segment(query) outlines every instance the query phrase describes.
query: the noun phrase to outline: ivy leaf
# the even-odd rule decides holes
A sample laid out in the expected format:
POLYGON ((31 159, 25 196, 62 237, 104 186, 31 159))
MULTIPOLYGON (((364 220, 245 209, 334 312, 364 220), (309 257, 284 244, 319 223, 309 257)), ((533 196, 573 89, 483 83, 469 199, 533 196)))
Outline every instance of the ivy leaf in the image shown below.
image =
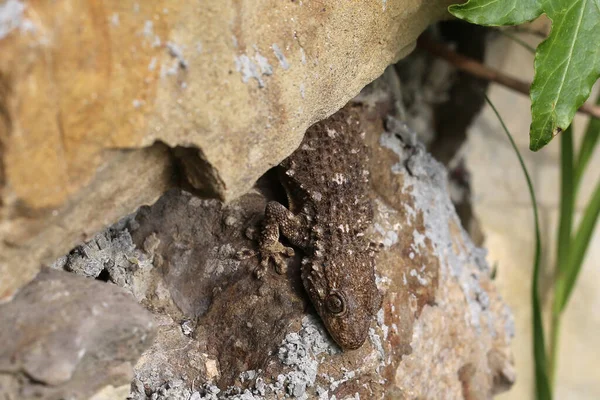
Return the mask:
POLYGON ((533 20, 543 13, 540 1, 536 0, 471 0, 464 4, 458 5, 450 5, 449 10, 453 15, 457 17, 478 25, 496 26, 511 25, 516 25, 533 20))
POLYGON ((576 111, 589 97, 592 86, 600 76, 600 0, 470 0, 465 4, 449 6, 449 11, 457 17, 476 24, 493 26, 518 24, 532 20, 545 13, 552 22, 552 34, 537 47, 534 65, 535 73, 533 82, 530 89, 532 120, 530 131, 530 149, 535 151, 541 149, 555 136, 569 127, 576 111))

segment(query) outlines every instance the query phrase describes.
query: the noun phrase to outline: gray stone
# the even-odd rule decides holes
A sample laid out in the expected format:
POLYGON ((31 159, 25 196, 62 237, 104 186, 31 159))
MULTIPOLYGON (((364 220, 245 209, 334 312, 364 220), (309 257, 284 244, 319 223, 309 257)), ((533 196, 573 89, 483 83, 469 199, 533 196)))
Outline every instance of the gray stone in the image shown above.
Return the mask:
POLYGON ((155 325, 153 316, 137 304, 133 298, 122 289, 114 285, 51 269, 43 269, 33 281, 21 289, 11 302, 0 306, 0 397, 11 399, 25 399, 29 398, 48 399, 70 398, 83 399, 107 385, 118 386, 131 380, 134 364, 144 349, 150 345, 154 336, 155 325))

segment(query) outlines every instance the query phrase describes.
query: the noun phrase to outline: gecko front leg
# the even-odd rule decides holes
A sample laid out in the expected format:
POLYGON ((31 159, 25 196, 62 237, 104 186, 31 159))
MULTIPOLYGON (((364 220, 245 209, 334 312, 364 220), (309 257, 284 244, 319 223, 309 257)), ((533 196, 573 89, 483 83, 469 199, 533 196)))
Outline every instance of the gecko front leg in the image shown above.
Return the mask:
POLYGON ((303 230, 301 220, 295 215, 281 204, 275 201, 271 201, 266 204, 264 224, 259 239, 259 252, 261 256, 261 269, 257 273, 258 277, 262 277, 268 268, 269 260, 273 260, 277 272, 281 274, 285 272, 287 268, 287 262, 285 258, 294 256, 294 250, 290 247, 284 246, 279 240, 281 235, 285 237, 294 245, 300 245, 303 230))

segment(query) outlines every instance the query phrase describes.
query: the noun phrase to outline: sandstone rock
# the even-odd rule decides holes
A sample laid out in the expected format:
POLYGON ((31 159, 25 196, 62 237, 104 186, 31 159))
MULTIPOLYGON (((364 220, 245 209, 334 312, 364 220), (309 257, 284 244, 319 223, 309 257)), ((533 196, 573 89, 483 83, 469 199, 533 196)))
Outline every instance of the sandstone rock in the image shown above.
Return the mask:
POLYGON ((484 399, 510 387, 515 380, 510 344, 513 333, 511 313, 497 294, 482 250, 475 247, 461 227, 447 192, 445 171, 406 132, 385 130, 397 125, 385 122, 394 111, 394 97, 374 84, 364 91, 356 107, 360 112, 367 141, 373 152, 370 168, 376 213, 372 236, 384 244, 377 261, 378 284, 386 296, 364 346, 355 351, 343 352, 333 343, 308 304, 299 277, 299 256, 289 267, 286 276, 271 271, 260 281, 251 272, 257 265, 257 259, 240 260, 235 257, 237 251, 254 245, 245 232, 260 220, 266 199, 278 197, 278 189, 269 173, 258 182, 258 190, 226 205, 216 200, 203 200, 179 190, 172 190, 151 207, 144 207, 127 226, 137 249, 145 249, 155 268, 146 271, 154 277, 150 280, 137 276, 128 281, 132 292, 139 281, 144 288, 143 303, 162 315, 161 332, 152 348, 144 354, 135 368, 136 374, 131 396, 136 399, 206 399, 313 398, 382 398, 457 398, 484 399))
POLYGON ((55 3, 6 0, 0 1, 0 207, 0 273, 6 277, 0 284, 0 300, 7 299, 36 273, 41 263, 50 262, 76 244, 144 203, 153 202, 158 192, 167 189, 162 177, 169 174, 169 155, 130 164, 135 155, 117 156, 107 150, 147 147, 159 140, 179 150, 189 181, 196 187, 222 199, 231 200, 249 189, 258 177, 293 151, 308 126, 336 111, 367 84, 381 74, 385 67, 410 51, 418 34, 430 23, 442 17, 450 0, 388 0, 368 2, 251 0, 187 2, 155 1, 124 2, 113 0, 95 4, 70 0, 55 3), (113 189, 120 201, 97 195, 99 183, 113 189), (19 274, 12 270, 18 261, 19 274))
POLYGON ((118 151, 105 153, 105 162, 101 165, 92 181, 68 202, 57 208, 41 211, 35 211, 26 207, 16 197, 11 197, 3 204, 0 200, 0 302, 7 301, 15 294, 18 289, 32 279, 38 272, 42 264, 49 264, 75 246, 85 240, 89 240, 98 231, 137 209, 140 204, 152 203, 169 188, 177 183, 173 177, 173 168, 169 151, 164 145, 156 145, 137 151, 118 151))
POLYGON ((153 338, 155 329, 152 315, 141 307, 122 288, 56 270, 45 269, 10 302, 0 306, 0 396, 4 399, 60 399, 64 398, 85 399, 107 385, 120 386, 132 379, 133 366, 143 350, 149 346, 153 338))

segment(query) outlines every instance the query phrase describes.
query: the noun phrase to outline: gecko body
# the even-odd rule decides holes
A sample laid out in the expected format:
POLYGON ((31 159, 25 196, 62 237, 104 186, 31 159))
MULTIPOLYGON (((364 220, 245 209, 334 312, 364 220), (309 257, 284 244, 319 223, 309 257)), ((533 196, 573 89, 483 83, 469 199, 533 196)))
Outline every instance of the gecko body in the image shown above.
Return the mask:
POLYGON ((277 168, 288 199, 288 208, 277 202, 271 201, 266 205, 265 218, 259 241, 259 249, 264 267, 272 260, 279 270, 285 268, 285 258, 294 254, 293 249, 280 243, 280 236, 284 236, 291 245, 302 250, 302 281, 308 295, 331 336, 344 349, 355 349, 361 346, 367 337, 370 324, 381 304, 381 297, 375 282, 374 265, 374 248, 366 237, 366 231, 372 222, 373 212, 369 196, 368 149, 363 140, 358 117, 350 107, 346 107, 335 115, 309 128, 299 148, 277 168))

